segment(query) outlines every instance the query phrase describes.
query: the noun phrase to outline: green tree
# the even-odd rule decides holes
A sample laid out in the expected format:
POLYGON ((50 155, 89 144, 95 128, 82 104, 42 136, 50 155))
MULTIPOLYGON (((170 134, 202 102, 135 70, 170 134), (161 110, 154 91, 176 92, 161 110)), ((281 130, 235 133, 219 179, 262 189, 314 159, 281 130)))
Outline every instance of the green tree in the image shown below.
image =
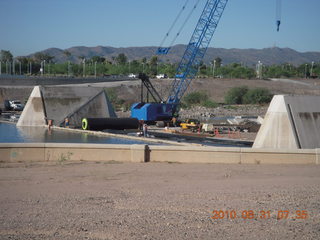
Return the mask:
POLYGON ((65 50, 64 52, 63 50, 63 54, 68 58, 72 55, 71 54, 69 51, 65 50))
POLYGON ((141 59, 142 68, 142 72, 145 72, 145 70, 147 67, 147 58, 145 57, 141 59))
POLYGON ((103 63, 104 63, 106 59, 104 57, 98 56, 93 56, 91 59, 92 62, 103 63))
POLYGON ((242 104, 243 102, 243 97, 248 91, 248 87, 246 86, 243 86, 239 87, 235 87, 230 89, 225 96, 225 103, 228 104, 242 104))
POLYGON ((156 56, 152 56, 149 62, 150 68, 151 68, 150 71, 151 71, 150 74, 152 75, 156 75, 157 73, 158 61, 158 57, 156 56))
POLYGON ((126 64, 128 60, 127 56, 123 53, 121 53, 115 58, 115 62, 116 61, 118 65, 124 65, 126 64))
POLYGON ((46 53, 40 52, 38 52, 34 54, 34 58, 36 62, 40 62, 44 60, 47 62, 51 62, 54 58, 54 56, 52 56, 46 53))
POLYGON ((268 103, 271 101, 272 97, 272 95, 268 89, 262 88, 254 88, 256 89, 251 89, 247 91, 245 95, 243 97, 243 103, 246 104, 261 104, 268 103))
POLYGON ((215 64, 216 68, 217 68, 221 67, 222 61, 223 60, 219 57, 215 58, 212 62, 213 65, 215 60, 215 64))
POLYGON ((4 62, 8 62, 6 61, 11 62, 13 60, 13 56, 10 51, 5 50, 1 50, 0 55, 0 60, 4 62))
POLYGON ((216 107, 218 104, 213 101, 209 99, 208 95, 204 92, 199 91, 195 91, 187 95, 183 98, 183 103, 181 103, 187 107, 191 107, 193 105, 200 105, 205 107, 212 108, 216 107))

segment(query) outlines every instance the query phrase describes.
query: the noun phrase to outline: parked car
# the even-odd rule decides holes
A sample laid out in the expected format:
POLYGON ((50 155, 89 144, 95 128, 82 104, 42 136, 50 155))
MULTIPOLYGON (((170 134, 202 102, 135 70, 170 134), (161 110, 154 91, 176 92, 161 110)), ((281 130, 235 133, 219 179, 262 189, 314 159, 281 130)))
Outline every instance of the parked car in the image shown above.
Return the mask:
POLYGON ((156 75, 157 80, 158 79, 162 79, 167 78, 167 75, 165 74, 160 74, 156 75))
POLYGON ((137 75, 132 73, 131 72, 128 76, 128 77, 133 78, 137 78, 137 75))
POLYGON ((24 107, 24 105, 18 100, 5 100, 4 102, 5 110, 6 110, 9 111, 7 110, 22 111, 24 107))
POLYGON ((23 104, 18 100, 14 100, 10 102, 11 104, 12 109, 16 111, 22 111, 24 108, 24 104, 23 104))

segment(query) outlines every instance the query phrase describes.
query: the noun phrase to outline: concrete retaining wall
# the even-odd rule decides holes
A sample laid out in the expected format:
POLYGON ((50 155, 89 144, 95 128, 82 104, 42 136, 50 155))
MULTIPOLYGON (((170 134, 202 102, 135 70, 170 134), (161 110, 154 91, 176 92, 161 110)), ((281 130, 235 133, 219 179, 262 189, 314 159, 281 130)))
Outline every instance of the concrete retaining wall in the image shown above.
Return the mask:
POLYGON ((109 161, 132 162, 169 162, 192 163, 219 163, 242 164, 320 164, 320 149, 296 150, 253 149, 249 148, 233 148, 211 147, 196 147, 174 146, 158 146, 136 145, 78 144, 46 143, 15 143, 13 144, 0 144, 0 162, 42 162, 87 161, 109 161))
POLYGON ((163 162, 169 162, 167 161, 186 163, 216 163, 259 164, 319 164, 319 149, 307 150, 285 150, 263 149, 241 148, 226 148, 218 147, 220 148, 194 147, 172 147, 151 146, 150 161, 163 162))
POLYGON ((94 83, 106 82, 121 81, 129 81, 133 79, 125 76, 115 76, 99 77, 95 78, 91 77, 92 78, 72 77, 44 77, 36 76, 32 77, 26 76, 8 75, 4 76, 4 75, 0 76, 0 86, 32 86, 43 85, 41 86, 50 85, 62 85, 71 84, 94 83))

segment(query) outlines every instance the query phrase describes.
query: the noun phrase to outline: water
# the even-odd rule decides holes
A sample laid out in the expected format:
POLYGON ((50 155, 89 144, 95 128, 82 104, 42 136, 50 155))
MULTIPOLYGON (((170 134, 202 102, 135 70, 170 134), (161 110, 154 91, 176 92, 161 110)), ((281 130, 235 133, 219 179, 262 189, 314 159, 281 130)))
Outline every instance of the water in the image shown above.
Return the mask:
MULTIPOLYGON (((109 137, 105 136, 100 136, 84 133, 73 132, 69 131, 64 131, 53 129, 49 133, 48 128, 42 127, 18 127, 14 124, 10 123, 4 123, 0 122, 0 143, 74 143, 109 144, 137 144, 160 145, 168 145, 166 144, 147 142, 122 138, 109 137)), ((240 143, 232 142, 224 140, 222 141, 217 140, 201 139, 185 136, 177 136, 173 137, 169 135, 164 135, 159 133, 155 135, 157 139, 167 139, 173 141, 191 143, 195 143, 209 146, 224 147, 251 147, 252 144, 240 143)))
POLYGON ((65 131, 61 131, 52 129, 50 133, 47 128, 43 127, 18 127, 14 124, 0 122, 0 143, 82 143, 105 144, 146 144, 146 142, 142 141, 111 137, 101 136, 97 136, 85 133, 80 133, 65 131))

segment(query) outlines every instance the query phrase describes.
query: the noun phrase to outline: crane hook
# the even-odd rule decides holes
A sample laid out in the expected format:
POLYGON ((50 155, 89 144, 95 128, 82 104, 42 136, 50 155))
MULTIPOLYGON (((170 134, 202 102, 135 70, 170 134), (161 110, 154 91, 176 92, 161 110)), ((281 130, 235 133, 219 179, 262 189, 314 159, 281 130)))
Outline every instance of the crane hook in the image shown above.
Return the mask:
POLYGON ((280 20, 277 20, 276 24, 277 22, 277 30, 279 33, 279 30, 281 22, 280 20))
POLYGON ((279 32, 279 30, 281 22, 281 0, 276 0, 276 18, 277 32, 279 32))

